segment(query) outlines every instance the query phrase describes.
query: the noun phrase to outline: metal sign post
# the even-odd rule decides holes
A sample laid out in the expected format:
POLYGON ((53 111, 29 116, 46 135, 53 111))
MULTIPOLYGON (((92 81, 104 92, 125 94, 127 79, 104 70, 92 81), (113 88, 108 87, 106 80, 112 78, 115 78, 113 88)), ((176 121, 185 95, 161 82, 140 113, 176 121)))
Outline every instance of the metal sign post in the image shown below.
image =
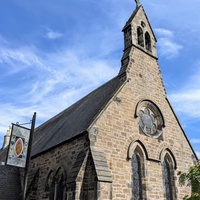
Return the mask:
POLYGON ((28 180, 28 172, 29 164, 31 156, 32 140, 34 130, 35 126, 36 116, 36 112, 35 112, 32 119, 31 129, 30 134, 29 145, 27 154, 26 165, 24 175, 24 185, 23 200, 27 199, 26 198, 27 182, 28 180))

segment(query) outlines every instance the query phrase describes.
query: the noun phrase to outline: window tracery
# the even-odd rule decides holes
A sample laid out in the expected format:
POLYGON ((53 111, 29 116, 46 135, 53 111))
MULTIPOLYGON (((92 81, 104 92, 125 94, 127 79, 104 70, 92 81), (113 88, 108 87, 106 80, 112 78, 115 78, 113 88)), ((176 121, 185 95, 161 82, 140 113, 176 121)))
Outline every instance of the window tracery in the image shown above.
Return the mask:
POLYGON ((136 111, 135 116, 140 118, 138 120, 139 130, 141 134, 144 134, 150 137, 163 139, 162 138, 162 130, 164 126, 164 119, 158 107, 152 102, 148 100, 144 100, 139 102, 136 108, 136 111))

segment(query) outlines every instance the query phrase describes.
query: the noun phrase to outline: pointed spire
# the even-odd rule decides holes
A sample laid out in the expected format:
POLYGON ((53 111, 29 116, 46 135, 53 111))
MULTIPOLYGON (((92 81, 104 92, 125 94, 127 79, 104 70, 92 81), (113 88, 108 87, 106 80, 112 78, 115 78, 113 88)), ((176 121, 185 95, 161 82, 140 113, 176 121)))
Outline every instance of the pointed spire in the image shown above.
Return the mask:
POLYGON ((135 0, 136 4, 136 7, 139 7, 140 5, 140 0, 135 0))

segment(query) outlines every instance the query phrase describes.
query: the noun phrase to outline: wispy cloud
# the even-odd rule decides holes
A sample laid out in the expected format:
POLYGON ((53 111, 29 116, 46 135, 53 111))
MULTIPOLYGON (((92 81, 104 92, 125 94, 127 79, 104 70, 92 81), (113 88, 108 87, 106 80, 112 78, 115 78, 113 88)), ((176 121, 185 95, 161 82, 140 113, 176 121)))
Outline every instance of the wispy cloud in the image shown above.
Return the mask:
POLYGON ((200 101, 200 88, 199 90, 195 89, 193 91, 192 87, 191 89, 180 91, 178 91, 175 93, 170 94, 169 97, 175 107, 177 112, 183 113, 187 114, 188 117, 191 117, 196 118, 194 117, 200 118, 200 107, 199 109, 200 101))
POLYGON ((158 51, 160 54, 160 56, 170 59, 178 56, 182 47, 181 45, 175 42, 175 40, 174 35, 172 31, 160 28, 156 28, 158 29, 154 29, 158 36, 158 51))
MULTIPOLYGON (((40 54, 41 52, 36 47, 32 46, 26 46, 16 47, 9 44, 8 41, 3 40, 6 42, 1 43, 0 41, 0 65, 1 69, 6 68, 6 69, 10 75, 11 74, 17 73, 24 70, 26 68, 35 67, 33 68, 38 68, 49 71, 51 69, 44 65, 43 65, 40 59, 40 54), (13 68, 11 69, 8 68, 13 68)), ((2 73, 2 74, 3 75, 5 72, 2 73)))
POLYGON ((196 69, 194 74, 193 74, 186 79, 188 80, 185 80, 185 84, 182 89, 174 91, 169 94, 169 98, 173 104, 177 112, 184 114, 189 117, 200 119, 200 106, 199 108, 200 102, 200 78, 199 80, 200 74, 200 62, 198 62, 197 65, 193 66, 194 69, 196 69))
MULTIPOLYGON (((81 55, 76 51, 65 48, 51 52, 43 52, 35 47, 22 47, 12 48, 7 46, 1 47, 1 52, 7 52, 4 56, 0 56, 2 63, 0 63, 0 67, 10 62, 14 62, 12 71, 18 68, 23 76, 18 76, 18 80, 13 80, 13 86, 7 91, 0 91, 0 95, 2 95, 6 98, 10 99, 7 103, 0 100, 0 123, 1 139, 10 124, 19 121, 20 123, 29 121, 35 111, 36 111, 38 116, 37 125, 43 122, 64 109, 103 83, 116 75, 119 69, 116 65, 116 60, 109 60, 102 58, 91 58, 86 55, 83 55, 81 50, 81 55), (23 84, 22 80, 27 77, 27 81, 23 84), (21 81, 21 85, 17 86, 21 81), (25 67, 21 67, 23 64, 25 67)), ((10 74, 4 74, 6 79, 10 79, 10 74)))
POLYGON ((63 34, 57 31, 54 31, 49 29, 47 33, 46 34, 47 38, 50 39, 58 39, 63 37, 63 34))
POLYGON ((200 144, 200 139, 199 138, 197 139, 190 139, 190 142, 196 144, 200 144))
POLYGON ((169 38, 173 38, 174 35, 172 31, 160 28, 156 28, 158 29, 154 29, 156 33, 160 36, 169 38))
POLYGON ((33 65, 34 64, 38 64, 38 60, 36 56, 33 53, 32 55, 28 53, 25 49, 13 49, 5 47, 1 47, 0 50, 0 62, 2 63, 4 62, 10 65, 14 65, 15 62, 19 62, 27 66, 33 65))

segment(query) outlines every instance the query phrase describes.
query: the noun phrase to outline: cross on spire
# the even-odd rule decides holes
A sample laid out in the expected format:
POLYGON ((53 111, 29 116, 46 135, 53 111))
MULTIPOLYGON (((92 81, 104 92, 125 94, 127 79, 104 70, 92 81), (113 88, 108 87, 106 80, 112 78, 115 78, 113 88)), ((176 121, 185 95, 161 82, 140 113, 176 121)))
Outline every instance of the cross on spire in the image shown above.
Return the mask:
POLYGON ((135 0, 137 8, 140 4, 140 0, 135 0))

